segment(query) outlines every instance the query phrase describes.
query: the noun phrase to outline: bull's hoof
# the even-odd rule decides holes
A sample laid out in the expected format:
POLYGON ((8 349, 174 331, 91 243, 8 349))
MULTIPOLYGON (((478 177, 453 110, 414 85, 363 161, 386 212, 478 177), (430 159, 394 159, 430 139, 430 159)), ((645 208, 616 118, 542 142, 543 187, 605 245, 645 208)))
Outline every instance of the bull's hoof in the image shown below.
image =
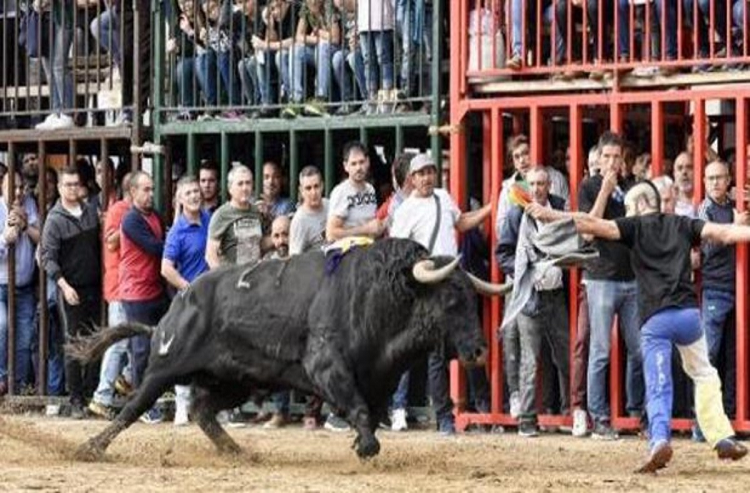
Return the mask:
POLYGON ((95 462, 103 459, 105 450, 93 441, 89 440, 77 448, 73 456, 74 460, 85 462, 95 462))
POLYGON ((223 443, 218 446, 218 451, 221 455, 236 456, 242 454, 242 450, 240 446, 236 442, 232 441, 228 441, 223 443))
POLYGON ((379 453, 380 449, 380 445, 378 440, 373 436, 370 438, 365 438, 358 436, 355 440, 354 445, 357 455, 360 459, 367 459, 371 458, 375 456, 379 453))

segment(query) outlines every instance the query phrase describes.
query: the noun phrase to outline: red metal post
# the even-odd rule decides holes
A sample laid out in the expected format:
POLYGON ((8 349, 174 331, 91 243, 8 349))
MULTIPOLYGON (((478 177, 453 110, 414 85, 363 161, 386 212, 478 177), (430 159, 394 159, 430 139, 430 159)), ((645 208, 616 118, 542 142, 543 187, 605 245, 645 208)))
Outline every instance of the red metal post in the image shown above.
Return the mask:
POLYGON ((663 105, 658 101, 651 102, 651 142, 652 174, 655 176, 661 175, 663 169, 664 149, 663 126, 663 105))
MULTIPOLYGON (((504 373, 502 363, 502 348, 501 341, 496 334, 501 322, 501 300, 497 297, 493 297, 491 303, 490 361, 491 411, 493 415, 502 414, 504 373)), ((497 204, 502 186, 504 155, 504 144, 502 122, 499 108, 495 108, 490 112, 491 118, 491 132, 490 141, 491 168, 490 172, 491 194, 493 202, 492 225, 490 236, 492 245, 497 245, 497 239, 494 226, 497 222, 497 204)), ((491 255, 491 275, 492 282, 499 282, 501 276, 495 255, 491 255)))
MULTIPOLYGON (((746 431, 750 429, 750 424, 748 420, 748 373, 750 369, 748 349, 748 272, 749 260, 747 244, 739 244, 736 250, 736 267, 737 271, 736 280, 736 359, 737 363, 736 372, 736 417, 737 427, 746 431)), ((736 102, 736 136, 737 140, 736 171, 735 181, 737 185, 736 198, 736 206, 740 212, 747 210, 748 205, 743 198, 743 192, 748 184, 747 176, 748 168, 750 138, 748 129, 750 97, 737 97, 736 102)))

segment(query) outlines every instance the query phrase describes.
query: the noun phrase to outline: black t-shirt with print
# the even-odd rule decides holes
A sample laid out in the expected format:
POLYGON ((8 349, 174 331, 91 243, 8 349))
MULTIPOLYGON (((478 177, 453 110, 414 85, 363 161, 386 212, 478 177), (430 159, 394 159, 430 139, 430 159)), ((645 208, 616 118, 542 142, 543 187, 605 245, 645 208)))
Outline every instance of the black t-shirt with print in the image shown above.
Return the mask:
MULTIPOLYGON (((627 248, 617 242, 599 239, 595 239, 593 244, 600 253, 599 258, 586 262, 585 267, 585 277, 590 279, 626 282, 634 279, 633 271, 631 267, 627 248)), ((583 181, 579 190, 578 205, 579 211, 588 213, 593 208, 602 185, 603 179, 601 175, 595 175, 583 181)), ((603 218, 613 220, 625 216, 624 195, 627 191, 627 184, 622 181, 619 185, 621 192, 616 198, 610 197, 605 208, 603 218)))
POLYGON ((620 242, 630 249, 632 267, 638 283, 638 302, 641 325, 659 310, 669 307, 687 308, 699 306, 694 284, 691 279, 691 248, 700 244, 704 221, 676 215, 665 215, 660 213, 636 217, 620 218, 615 220, 621 236, 620 242))

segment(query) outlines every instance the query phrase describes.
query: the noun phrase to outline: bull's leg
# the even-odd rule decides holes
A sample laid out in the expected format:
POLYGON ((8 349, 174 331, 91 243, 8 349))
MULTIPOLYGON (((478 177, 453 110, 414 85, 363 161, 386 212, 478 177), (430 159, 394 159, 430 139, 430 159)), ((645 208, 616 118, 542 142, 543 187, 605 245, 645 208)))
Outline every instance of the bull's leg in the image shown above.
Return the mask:
POLYGON ((173 383, 172 378, 156 377, 152 374, 148 374, 131 398, 110 425, 99 434, 80 446, 75 453, 75 458, 79 460, 92 461, 100 459, 112 441, 123 431, 135 422, 140 416, 154 405, 157 400, 173 383))
POLYGON ((231 437, 218 422, 216 415, 219 411, 238 406, 245 402, 246 394, 238 395, 236 388, 224 387, 214 387, 208 388, 194 384, 193 391, 192 411, 200 428, 214 444, 220 453, 237 454, 242 451, 240 447, 231 437))
POLYGON ((346 410, 350 424, 356 429, 357 433, 353 446, 358 456, 363 459, 373 457, 379 453, 380 445, 374 433, 377 428, 377 421, 373 427, 371 411, 357 387, 354 375, 345 367, 344 358, 329 347, 320 346, 308 353, 315 355, 305 362, 305 367, 317 387, 322 391, 324 399, 330 404, 341 410, 346 410))

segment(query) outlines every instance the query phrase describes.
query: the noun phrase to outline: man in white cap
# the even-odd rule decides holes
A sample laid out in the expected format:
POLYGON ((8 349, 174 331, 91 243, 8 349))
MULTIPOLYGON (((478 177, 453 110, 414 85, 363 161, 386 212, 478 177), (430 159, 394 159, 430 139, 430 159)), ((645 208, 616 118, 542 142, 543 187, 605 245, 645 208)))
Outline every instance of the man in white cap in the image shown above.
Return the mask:
MULTIPOLYGON (((491 203, 475 211, 462 213, 447 191, 436 187, 437 179, 437 167, 433 159, 427 154, 420 154, 412 158, 409 169, 413 190, 411 194, 396 211, 390 233, 392 238, 407 238, 418 242, 428 249, 430 255, 439 255, 456 256, 458 252, 455 231, 465 232, 481 224, 491 213, 491 203)), ((429 386, 438 424, 440 434, 449 435, 455 432, 451 401, 449 396, 447 362, 443 351, 437 350, 429 355, 428 366, 429 386)))

